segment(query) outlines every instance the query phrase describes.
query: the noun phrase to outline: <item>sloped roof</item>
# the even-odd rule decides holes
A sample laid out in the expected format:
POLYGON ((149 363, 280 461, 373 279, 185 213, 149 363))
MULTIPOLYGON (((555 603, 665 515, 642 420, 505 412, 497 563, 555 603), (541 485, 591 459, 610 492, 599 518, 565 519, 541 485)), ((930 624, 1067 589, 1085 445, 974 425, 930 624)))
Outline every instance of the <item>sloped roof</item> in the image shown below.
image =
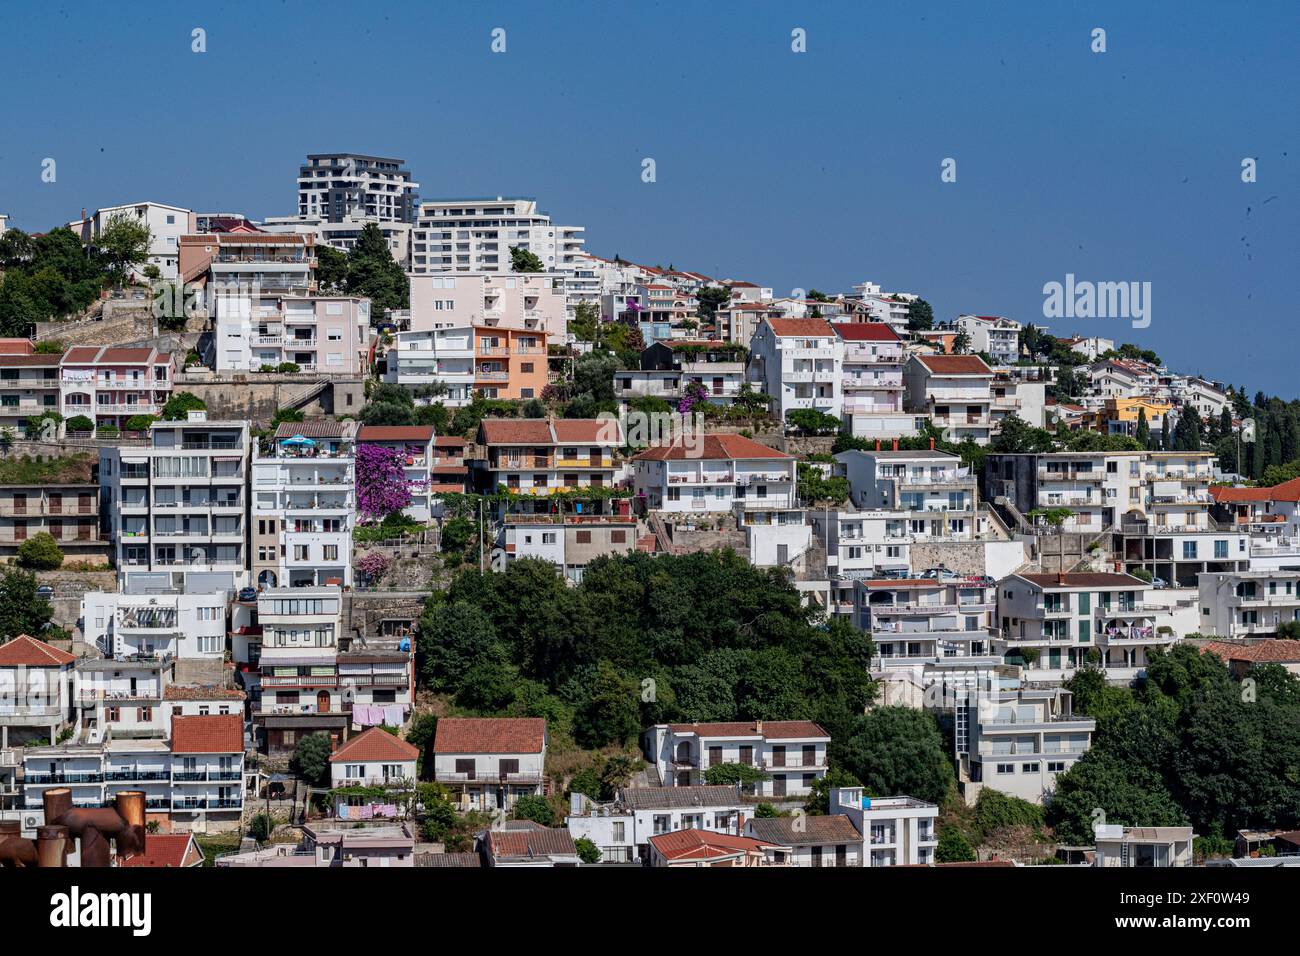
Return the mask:
POLYGON ((829 738, 829 734, 815 722, 802 720, 780 721, 690 723, 670 724, 668 729, 675 734, 693 734, 699 737, 762 737, 768 739, 788 739, 829 738))
POLYGON ((348 761, 361 762, 396 761, 403 762, 416 760, 420 754, 418 748, 378 727, 372 727, 346 743, 332 754, 328 760, 332 763, 348 761))
POLYGON ((832 324, 833 329, 840 338, 850 341, 870 341, 901 342, 900 338, 889 325, 882 322, 839 322, 832 324))
POLYGON ((768 842, 788 846, 804 846, 851 843, 861 843, 862 837, 848 817, 842 814, 833 815, 767 818, 753 818, 749 825, 755 837, 768 842))
POLYGON ((555 855, 576 855, 577 851, 574 841, 567 828, 541 828, 494 830, 488 831, 488 853, 497 858, 508 857, 537 858, 555 855))
POLYGON ((442 718, 438 721, 433 748, 436 754, 473 753, 541 753, 544 744, 546 723, 543 718, 442 718))
POLYGON ((978 355, 932 355, 926 354, 917 356, 917 360, 935 375, 992 375, 992 371, 989 367, 978 355))
POLYGON ((181 716, 172 717, 172 752, 194 754, 227 753, 243 753, 243 731, 242 720, 239 715, 208 715, 181 716))
POLYGON ((698 859, 703 860, 726 857, 745 852, 757 852, 775 844, 750 838, 694 829, 687 829, 651 836, 649 840, 662 856, 670 860, 698 859))
POLYGON ((623 791, 621 802, 630 809, 639 810, 662 809, 683 809, 697 807, 725 807, 737 804, 740 798, 735 787, 720 785, 700 785, 698 786, 644 787, 629 788, 623 791))
POLYGON ((689 447, 681 440, 672 443, 652 446, 634 456, 632 460, 744 460, 767 459, 791 459, 790 455, 740 435, 705 435, 701 448, 689 447))
POLYGON ((178 834, 159 834, 147 834, 144 853, 128 856, 119 860, 120 867, 165 868, 177 868, 200 865, 203 859, 202 851, 190 833, 178 834))
POLYGON ((76 660, 74 656, 27 635, 21 635, 0 646, 0 667, 57 667, 72 663, 76 660))
POLYGON ((831 324, 823 319, 813 318, 803 319, 770 319, 766 320, 771 327, 775 335, 779 337, 789 336, 796 337, 826 337, 833 336, 835 332, 831 324))
POLYGON ((1288 639, 1268 639, 1256 643, 1245 645, 1214 641, 1202 645, 1200 649, 1202 653, 1213 653, 1225 661, 1239 660, 1254 663, 1291 663, 1300 662, 1300 640, 1288 639))

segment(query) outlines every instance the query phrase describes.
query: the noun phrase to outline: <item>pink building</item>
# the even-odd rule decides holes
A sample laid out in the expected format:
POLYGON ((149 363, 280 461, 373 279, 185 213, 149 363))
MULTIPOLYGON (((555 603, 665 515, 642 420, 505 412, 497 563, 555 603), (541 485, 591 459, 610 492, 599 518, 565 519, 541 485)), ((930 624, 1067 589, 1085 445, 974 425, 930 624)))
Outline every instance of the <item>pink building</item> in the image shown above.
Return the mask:
POLYGON ((75 346, 64 353, 60 366, 61 411, 65 419, 82 414, 91 418, 98 424, 111 424, 120 427, 134 415, 157 415, 170 396, 174 375, 174 366, 171 354, 152 347, 75 346))

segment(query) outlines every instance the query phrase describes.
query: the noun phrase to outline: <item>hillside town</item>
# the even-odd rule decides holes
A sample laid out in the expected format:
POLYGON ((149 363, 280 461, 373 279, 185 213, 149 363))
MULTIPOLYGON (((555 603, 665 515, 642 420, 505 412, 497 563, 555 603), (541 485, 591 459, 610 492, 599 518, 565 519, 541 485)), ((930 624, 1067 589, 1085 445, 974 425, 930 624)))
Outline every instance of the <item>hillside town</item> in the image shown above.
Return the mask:
POLYGON ((306 155, 275 217, 112 195, 53 224, 0 220, 0 867, 599 867, 1300 867, 1300 404, 1168 367, 1122 323, 1002 315, 987 301, 948 317, 878 274, 843 289, 773 289, 759 276, 707 275, 671 258, 636 263, 532 197, 426 199, 405 159, 356 153, 306 155))

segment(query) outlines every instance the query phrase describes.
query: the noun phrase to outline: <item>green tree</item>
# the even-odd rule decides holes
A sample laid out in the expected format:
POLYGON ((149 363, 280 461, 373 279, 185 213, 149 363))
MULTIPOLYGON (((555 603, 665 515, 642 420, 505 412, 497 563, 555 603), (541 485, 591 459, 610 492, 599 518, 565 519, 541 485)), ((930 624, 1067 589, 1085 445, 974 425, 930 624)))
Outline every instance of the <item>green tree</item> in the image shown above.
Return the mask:
POLYGON ((977 857, 967 838, 956 827, 947 827, 941 830, 935 853, 936 862, 943 863, 966 862, 975 862, 977 857))
POLYGON ((733 786, 738 784, 743 786, 750 787, 759 783, 768 776, 760 769, 751 765, 736 763, 723 763, 709 766, 704 773, 705 782, 710 785, 724 785, 733 786))
POLYGON ((18 563, 24 568, 40 571, 55 570, 63 564, 64 554, 53 536, 47 532, 39 532, 18 546, 18 563))
POLYGON ((160 418, 165 421, 180 421, 186 419, 190 411, 206 411, 206 403, 191 392, 184 391, 173 394, 163 407, 160 418))
POLYGON ((907 795, 939 804, 955 789, 955 776, 934 717, 930 713, 901 706, 876 707, 851 721, 847 735, 832 741, 832 751, 837 763, 860 780, 871 794, 884 796, 907 795))
POLYGON ((907 314, 908 330, 913 332, 929 330, 933 328, 933 313, 932 308, 926 300, 918 298, 909 303, 907 314))
POLYGON ((315 247, 317 262, 316 275, 318 286, 322 294, 337 294, 346 291, 348 276, 348 259, 347 254, 326 244, 322 244, 315 247))
POLYGON ((293 771, 311 786, 321 787, 328 782, 329 758, 332 751, 329 736, 323 733, 312 733, 301 738, 296 747, 291 763, 293 771))
POLYGON ((553 826, 555 822, 555 812, 546 797, 532 795, 518 797, 512 811, 512 818, 516 820, 529 820, 548 827, 553 826))
POLYGON ((537 255, 529 250, 519 247, 511 246, 509 250, 511 261, 511 271, 517 273, 540 273, 545 271, 545 265, 537 255))
POLYGON ((593 841, 585 837, 581 837, 574 841, 577 853, 582 863, 591 865, 600 863, 603 856, 602 852, 593 841))
POLYGON ((601 661, 597 668, 588 699, 575 715, 575 738, 586 746, 601 746, 612 743, 624 746, 640 733, 640 687, 638 682, 623 675, 609 661, 601 661))
POLYGON ((147 260, 152 237, 151 231, 146 223, 124 212, 113 213, 108 222, 93 240, 94 246, 106 259, 119 287, 124 282, 133 267, 147 260))
POLYGON ((698 315, 704 322, 708 323, 713 321, 719 308, 730 303, 730 292, 726 287, 711 285, 706 285, 696 291, 697 309, 698 315))
POLYGON ((409 282, 403 267, 394 261, 388 242, 377 224, 372 222, 363 227, 348 255, 346 284, 348 294, 370 298, 373 317, 383 316, 384 311, 409 308, 409 282))
POLYGON ((420 619, 417 642, 421 672, 426 686, 434 690, 457 690, 462 684, 466 674, 475 663, 486 658, 493 658, 504 662, 508 657, 497 639, 496 629, 490 617, 479 607, 467 601, 427 605, 420 619))

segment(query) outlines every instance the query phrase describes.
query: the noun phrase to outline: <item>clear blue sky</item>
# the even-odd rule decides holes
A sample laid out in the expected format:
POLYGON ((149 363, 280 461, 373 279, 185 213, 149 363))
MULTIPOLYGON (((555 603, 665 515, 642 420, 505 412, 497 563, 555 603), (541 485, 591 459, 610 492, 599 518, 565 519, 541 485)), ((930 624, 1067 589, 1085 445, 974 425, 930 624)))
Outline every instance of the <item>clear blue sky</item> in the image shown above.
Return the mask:
POLYGON ((1153 282, 1151 327, 1142 331, 1114 318, 1067 321, 1051 331, 1099 334, 1155 348, 1174 367, 1289 397, 1300 395, 1294 376, 1295 278, 1300 259, 1297 171, 1300 5, 1290 0, 1248 3, 820 3, 420 2, 322 2, 6 4, 0 13, 3 59, 0 207, 22 228, 38 232, 96 206, 147 199, 258 216, 294 213, 296 168, 306 152, 351 151, 405 157, 427 197, 528 194, 562 223, 586 225, 589 251, 756 281, 785 293, 795 287, 843 290, 865 278, 927 297, 941 320, 965 311, 1042 323, 1043 284, 1073 273, 1082 280, 1153 282), (1241 183, 1242 157, 1258 157, 1258 183, 1241 183), (939 182, 943 158, 957 159, 957 183, 939 182), (1107 29, 1107 53, 1090 52, 1092 28, 1107 29), (58 182, 39 181, 44 157, 58 160, 58 182), (492 28, 507 30, 507 53, 489 51, 492 28), (791 29, 807 30, 807 53, 791 53, 791 29), (192 28, 207 30, 207 53, 191 53, 192 28), (642 158, 656 159, 657 183, 641 182, 642 158))

